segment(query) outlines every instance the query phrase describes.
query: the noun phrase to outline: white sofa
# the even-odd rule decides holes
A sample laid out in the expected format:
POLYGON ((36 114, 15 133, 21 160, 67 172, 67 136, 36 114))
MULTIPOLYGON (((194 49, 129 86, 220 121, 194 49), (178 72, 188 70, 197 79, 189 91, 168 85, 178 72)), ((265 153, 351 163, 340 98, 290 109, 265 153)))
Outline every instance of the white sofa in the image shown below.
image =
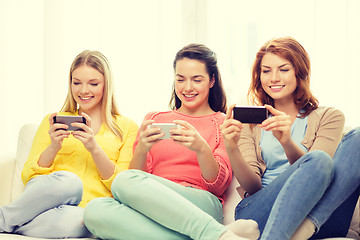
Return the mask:
MULTIPOLYGON (((24 186, 21 180, 21 173, 23 165, 26 160, 29 153, 33 138, 36 132, 38 124, 27 124, 20 129, 17 148, 17 154, 9 155, 0 154, 0 206, 10 202, 21 194, 24 188, 24 186)), ((241 199, 236 189, 238 185, 237 181, 234 178, 227 192, 227 200, 224 207, 224 224, 227 224, 233 221, 234 210, 236 205, 241 199)), ((357 206, 347 238, 348 239, 355 239, 360 240, 359 234, 360 230, 359 221, 359 206, 357 206)), ((34 238, 11 234, 0 233, 0 240, 39 240, 39 238, 34 238)), ((336 238, 331 239, 335 240, 336 238)))

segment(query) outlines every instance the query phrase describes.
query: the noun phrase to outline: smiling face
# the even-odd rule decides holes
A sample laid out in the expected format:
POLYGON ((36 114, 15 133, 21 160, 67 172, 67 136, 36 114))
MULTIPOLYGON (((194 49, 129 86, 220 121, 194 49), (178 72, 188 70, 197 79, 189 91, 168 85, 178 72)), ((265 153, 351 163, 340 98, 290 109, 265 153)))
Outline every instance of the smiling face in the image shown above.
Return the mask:
POLYGON ((203 62, 192 59, 184 58, 177 61, 175 71, 175 92, 177 96, 181 102, 181 107, 177 110, 183 113, 193 115, 204 115, 213 113, 213 111, 210 107, 208 102, 209 92, 210 88, 212 88, 214 84, 214 79, 210 79, 209 75, 207 71, 206 66, 203 62))
POLYGON ((285 102, 294 102, 293 93, 297 86, 297 82, 295 74, 295 70, 292 64, 288 60, 272 53, 268 53, 263 56, 261 64, 261 71, 260 78, 262 87, 269 96, 274 99, 274 103, 285 102))
POLYGON ((103 96, 104 88, 104 76, 100 72, 93 68, 86 65, 81 65, 72 72, 71 87, 72 96, 79 105, 79 111, 82 112, 89 113, 95 111, 101 111, 101 105, 103 96))

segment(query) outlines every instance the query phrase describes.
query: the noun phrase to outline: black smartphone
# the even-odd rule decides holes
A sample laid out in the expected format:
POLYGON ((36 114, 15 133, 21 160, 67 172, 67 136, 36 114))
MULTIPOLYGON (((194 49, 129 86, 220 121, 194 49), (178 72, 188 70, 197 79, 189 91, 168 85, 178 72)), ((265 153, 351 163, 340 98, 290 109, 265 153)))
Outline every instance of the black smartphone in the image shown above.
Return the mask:
POLYGON ((242 123, 255 124, 259 124, 269 117, 269 113, 267 109, 263 106, 237 106, 239 107, 234 107, 233 112, 234 119, 238 120, 242 123))
POLYGON ((60 116, 56 115, 58 116, 54 116, 53 121, 54 119, 54 123, 60 123, 65 124, 69 126, 68 129, 64 129, 62 130, 73 131, 85 131, 81 128, 76 127, 70 125, 72 124, 70 123, 77 122, 86 124, 86 119, 82 116, 60 116))

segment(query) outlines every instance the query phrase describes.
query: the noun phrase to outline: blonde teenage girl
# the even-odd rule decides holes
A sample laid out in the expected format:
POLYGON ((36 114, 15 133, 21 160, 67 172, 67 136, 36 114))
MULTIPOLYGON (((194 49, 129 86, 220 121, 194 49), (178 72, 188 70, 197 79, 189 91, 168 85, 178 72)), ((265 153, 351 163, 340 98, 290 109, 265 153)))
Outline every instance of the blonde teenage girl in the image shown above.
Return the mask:
POLYGON ((67 98, 61 112, 47 115, 40 125, 35 136, 29 156, 22 173, 22 178, 26 187, 24 193, 13 202, 0 208, 0 232, 15 233, 34 237, 53 238, 90 237, 91 233, 86 228, 83 222, 83 209, 90 200, 98 197, 111 196, 110 188, 115 177, 119 172, 128 169, 129 163, 133 155, 132 147, 135 140, 138 127, 134 121, 120 115, 114 101, 112 80, 109 63, 103 54, 96 51, 83 51, 74 60, 70 68, 69 87, 67 98), (73 116, 81 115, 86 119, 86 123, 73 123, 72 125, 83 130, 67 131, 68 125, 54 122, 53 117, 58 115, 73 116))

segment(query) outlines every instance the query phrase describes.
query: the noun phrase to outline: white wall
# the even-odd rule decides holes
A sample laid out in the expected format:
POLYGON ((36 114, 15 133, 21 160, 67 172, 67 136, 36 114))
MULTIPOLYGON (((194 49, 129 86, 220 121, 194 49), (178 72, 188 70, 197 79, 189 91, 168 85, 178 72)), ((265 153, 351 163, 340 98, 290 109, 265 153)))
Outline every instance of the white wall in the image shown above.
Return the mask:
POLYGON ((268 40, 275 37, 286 36, 292 36, 298 40, 309 53, 312 66, 311 89, 322 105, 333 106, 342 110, 346 116, 346 124, 353 127, 360 126, 360 76, 359 72, 360 66, 360 0, 309 0, 299 1, 279 0, 263 1, 227 0, 222 1, 208 0, 208 7, 208 32, 206 43, 218 53, 225 85, 231 103, 246 104, 246 96, 250 80, 250 72, 256 52, 268 40))
POLYGON ((256 52, 264 42, 273 37, 290 35, 300 41, 310 54, 313 69, 311 82, 313 91, 323 105, 334 106, 341 109, 346 115, 348 125, 356 126, 360 125, 359 91, 360 79, 358 71, 360 67, 360 1, 356 0, 278 0, 266 1, 230 0, 79 0, 0 0, 0 105, 1 112, 0 122, 2 137, 0 141, 0 152, 15 152, 18 129, 25 123, 39 123, 46 113, 59 111, 65 99, 69 67, 74 57, 84 49, 98 50, 104 53, 110 61, 114 75, 117 101, 122 114, 135 120, 139 123, 147 112, 155 110, 167 110, 170 97, 173 78, 172 62, 176 52, 185 45, 191 42, 205 43, 217 53, 221 72, 230 103, 246 104, 245 98, 250 80, 250 69, 256 52))
POLYGON ((85 49, 99 50, 108 58, 112 67, 115 80, 115 88, 116 99, 122 114, 135 120, 140 123, 145 114, 150 111, 167 109, 170 97, 173 78, 172 62, 176 52, 184 45, 181 36, 182 22, 182 2, 178 0, 135 0, 131 1, 117 0, 58 0, 54 1, 46 0, 0 0, 0 64, 0 70, 1 92, 0 96, 1 112, 0 124, 3 135, 0 141, 0 152, 14 152, 16 148, 16 142, 19 129, 24 123, 39 123, 47 113, 59 111, 63 104, 67 93, 69 68, 75 56, 85 49))
POLYGON ((0 102, 0 130, 1 128, 0 152, 14 152, 19 129, 25 122, 39 122, 40 117, 43 113, 43 107, 44 101, 42 92, 44 87, 43 82, 43 40, 42 36, 43 32, 43 1, 7 0, 1 0, 0 3, 0 102))
POLYGON ((173 36, 179 35, 178 30, 181 26, 181 1, 142 0, 130 1, 106 0, 77 1, 68 0, 64 1, 45 1, 44 44, 44 59, 46 59, 44 66, 45 89, 44 98, 52 100, 44 104, 44 113, 55 111, 60 108, 66 98, 68 70, 73 59, 78 53, 85 49, 99 50, 109 59, 114 75, 117 100, 121 113, 140 122, 147 111, 166 108, 172 82, 172 60, 176 52, 182 45, 181 39, 173 36))

